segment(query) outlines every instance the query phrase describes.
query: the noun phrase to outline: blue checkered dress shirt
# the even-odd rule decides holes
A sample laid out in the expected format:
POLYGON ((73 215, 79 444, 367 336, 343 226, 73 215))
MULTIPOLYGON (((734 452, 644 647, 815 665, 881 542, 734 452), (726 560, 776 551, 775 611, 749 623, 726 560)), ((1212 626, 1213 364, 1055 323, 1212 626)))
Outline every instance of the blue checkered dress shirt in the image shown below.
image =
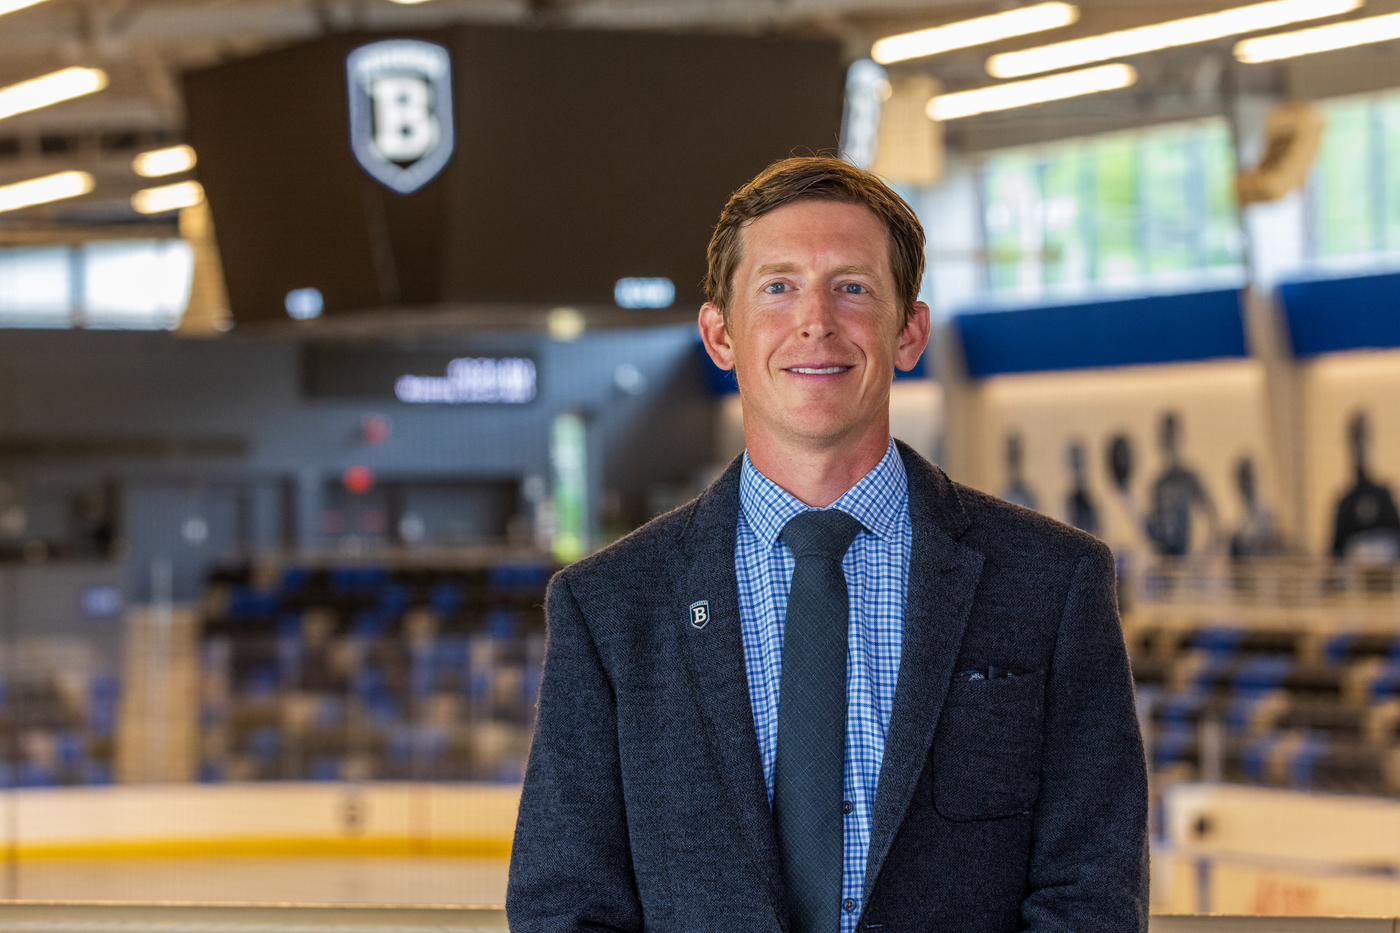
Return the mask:
MULTIPOLYGON (((842 562, 849 595, 847 678, 847 711, 844 777, 846 803, 841 933, 852 933, 859 918, 871 828, 871 817, 895 692, 901 653, 912 533, 905 468, 892 440, 882 460, 864 477, 830 506, 854 516, 867 529, 858 534, 842 562)), ((795 560, 778 536, 790 518, 810 508, 771 481, 752 465, 746 452, 742 466, 736 550, 736 564, 741 626, 751 703, 770 806, 772 798, 785 611, 795 560)))

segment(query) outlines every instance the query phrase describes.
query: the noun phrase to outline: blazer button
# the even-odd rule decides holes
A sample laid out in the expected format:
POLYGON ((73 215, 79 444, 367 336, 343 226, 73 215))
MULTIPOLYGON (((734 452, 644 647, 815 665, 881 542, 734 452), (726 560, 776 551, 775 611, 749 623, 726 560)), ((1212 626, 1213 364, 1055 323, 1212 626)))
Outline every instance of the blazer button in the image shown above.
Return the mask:
POLYGON ((842 810, 843 814, 847 814, 851 813, 852 809, 851 801, 847 800, 842 802, 842 810))

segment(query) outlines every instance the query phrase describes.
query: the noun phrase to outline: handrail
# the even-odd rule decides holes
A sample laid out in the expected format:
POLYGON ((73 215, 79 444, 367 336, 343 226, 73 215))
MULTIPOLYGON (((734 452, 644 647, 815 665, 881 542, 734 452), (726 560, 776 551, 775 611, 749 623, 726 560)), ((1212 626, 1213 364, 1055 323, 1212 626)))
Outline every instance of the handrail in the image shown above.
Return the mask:
POLYGON ((1208 621, 1240 628, 1296 628, 1312 632, 1392 630, 1400 617, 1400 563, 1370 564, 1334 560, 1330 558, 1276 557, 1233 560, 1220 554, 1183 558, 1155 558, 1123 567, 1119 593, 1131 617, 1141 616, 1152 624, 1179 624, 1195 626, 1208 621))
MULTIPOLYGON (((509 933, 503 908, 476 906, 450 907, 361 907, 309 905, 70 902, 0 902, 0 933, 509 933)), ((1400 918, 1230 916, 1214 915, 1152 915, 1148 933, 1400 933, 1400 918)))
POLYGON ((78 902, 0 902, 0 933, 200 933, 509 933, 504 908, 479 906, 447 907, 359 907, 318 905, 219 904, 78 902))
POLYGON ((1270 853, 1242 851, 1202 845, 1154 846, 1154 852, 1191 860, 1247 867, 1317 877, 1355 877, 1394 880, 1400 877, 1400 866, 1387 862, 1346 861, 1335 859, 1315 859, 1270 853))
POLYGON ((1380 917, 1303 917, 1195 915, 1153 915, 1149 921, 1149 933, 1400 933, 1400 918, 1380 917))

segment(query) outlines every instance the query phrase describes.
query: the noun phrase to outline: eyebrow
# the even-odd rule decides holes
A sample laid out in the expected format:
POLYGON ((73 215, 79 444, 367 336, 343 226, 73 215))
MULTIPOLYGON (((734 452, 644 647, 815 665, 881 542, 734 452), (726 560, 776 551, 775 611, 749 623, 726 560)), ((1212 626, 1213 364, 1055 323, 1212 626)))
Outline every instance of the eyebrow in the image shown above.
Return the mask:
MULTIPOLYGON (((763 264, 756 271, 754 276, 761 276, 773 273, 790 272, 797 268, 796 264, 789 262, 763 264)), ((847 265, 834 270, 834 274, 838 275, 845 274, 858 274, 872 276, 876 275, 876 271, 871 267, 863 265, 847 265)))

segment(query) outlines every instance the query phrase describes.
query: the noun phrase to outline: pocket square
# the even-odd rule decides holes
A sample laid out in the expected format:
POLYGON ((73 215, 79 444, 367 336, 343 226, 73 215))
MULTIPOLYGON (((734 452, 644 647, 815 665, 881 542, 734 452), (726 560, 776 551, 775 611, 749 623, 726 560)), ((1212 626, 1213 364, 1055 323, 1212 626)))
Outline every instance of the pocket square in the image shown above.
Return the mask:
POLYGON ((972 669, 961 671, 954 675, 953 682, 957 683, 999 679, 1007 677, 1019 676, 1021 672, 1007 668, 990 665, 984 670, 978 669, 972 669))

